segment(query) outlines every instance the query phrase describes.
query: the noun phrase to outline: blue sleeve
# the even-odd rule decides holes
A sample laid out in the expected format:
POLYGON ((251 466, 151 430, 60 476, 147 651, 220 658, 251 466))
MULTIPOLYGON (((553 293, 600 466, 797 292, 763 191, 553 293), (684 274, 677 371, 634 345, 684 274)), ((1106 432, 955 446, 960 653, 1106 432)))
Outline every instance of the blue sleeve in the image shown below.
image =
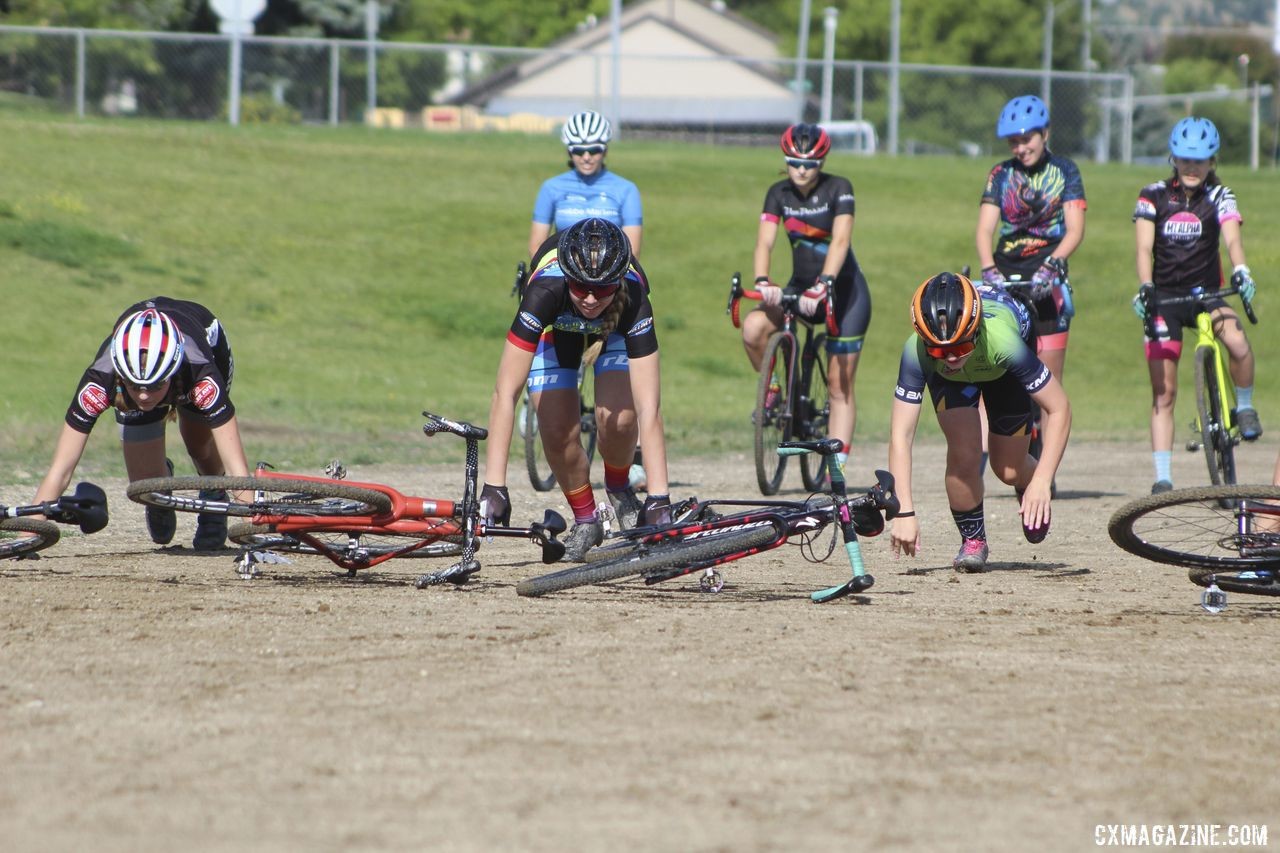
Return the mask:
POLYGON ((643 224, 641 197, 638 189, 634 183, 628 183, 627 191, 623 197, 620 211, 623 226, 639 226, 643 224))
POLYGON ((549 225, 554 221, 555 197, 551 178, 542 184, 536 199, 532 218, 533 222, 549 225))

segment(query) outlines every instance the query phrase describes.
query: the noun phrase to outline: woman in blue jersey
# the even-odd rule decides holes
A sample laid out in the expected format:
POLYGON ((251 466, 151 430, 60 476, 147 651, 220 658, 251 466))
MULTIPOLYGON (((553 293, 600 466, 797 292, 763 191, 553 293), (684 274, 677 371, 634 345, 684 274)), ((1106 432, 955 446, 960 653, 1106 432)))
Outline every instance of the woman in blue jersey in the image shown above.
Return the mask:
MULTIPOLYGON (((1133 215, 1136 231, 1136 264, 1140 290, 1133 303, 1135 311, 1145 321, 1146 303, 1142 297, 1145 290, 1153 290, 1157 307, 1153 323, 1156 339, 1146 338, 1145 349, 1152 389, 1151 435, 1155 476, 1152 494, 1172 490, 1171 459, 1174 434, 1173 414, 1184 327, 1195 328, 1195 307, 1188 304, 1159 306, 1159 295, 1185 295, 1198 286, 1210 291, 1221 287, 1224 277, 1221 263, 1220 240, 1234 266, 1230 281, 1251 302, 1255 286, 1247 265, 1241 237, 1242 220, 1233 191, 1219 182, 1214 168, 1221 141, 1216 127, 1209 119, 1189 117, 1177 122, 1169 138, 1170 159, 1175 170, 1170 178, 1143 187, 1133 215)), ((1230 355, 1229 369, 1236 388, 1237 410, 1235 414, 1243 440, 1254 441, 1263 433, 1252 399, 1255 369, 1253 353, 1235 309, 1222 299, 1208 300, 1215 331, 1230 355)))
POLYGON ((635 184, 608 170, 605 161, 611 134, 611 123, 596 111, 584 111, 571 116, 562 129, 561 137, 569 155, 568 170, 549 179, 542 184, 535 203, 528 245, 531 258, 553 230, 562 231, 583 218, 601 218, 621 227, 631 244, 633 256, 639 257, 643 222, 640 194, 635 184))
POLYGON ((1076 163, 1049 150, 1049 111, 1040 98, 1029 95, 1011 99, 1002 110, 997 125, 997 135, 1006 141, 1012 156, 991 169, 981 199, 976 235, 976 246, 984 284, 1002 288, 1012 277, 1028 284, 1035 326, 1037 353, 1058 379, 1062 380, 1070 322, 1073 312, 1068 281, 1068 260, 1084 239, 1086 202, 1082 178, 1076 163))
POLYGON ((545 241, 533 255, 533 270, 507 337, 498 370, 489 418, 483 496, 491 517, 506 520, 511 506, 505 478, 518 398, 525 388, 538 388, 537 419, 548 462, 574 514, 574 525, 566 539, 565 560, 582 561, 587 550, 602 542, 603 529, 589 479, 589 464, 580 440, 580 408, 576 378, 582 365, 595 371, 595 401, 600 453, 604 463, 606 494, 622 527, 670 521, 665 443, 660 406, 658 345, 645 275, 619 226, 594 217, 577 223, 545 241), (637 441, 645 453, 650 492, 642 507, 628 483, 628 467, 637 441))
POLYGON ((912 496, 912 448, 927 390, 947 444, 945 484, 950 510, 961 537, 961 547, 952 564, 959 572, 983 572, 989 552, 983 507, 982 440, 978 405, 981 398, 987 411, 990 466, 999 479, 1014 487, 1019 497, 1024 537, 1037 544, 1049 533, 1052 482, 1066 445, 1071 423, 1070 405, 1062 386, 1030 346, 1031 320, 1022 304, 997 288, 978 288, 964 275, 942 272, 925 281, 916 291, 910 308, 914 331, 903 348, 891 415, 889 461, 902 509, 891 525, 890 543, 894 552, 915 555, 920 547, 920 529, 912 496), (1033 400, 1041 408, 1043 447, 1039 461, 1028 453, 1033 400))
POLYGON ((855 203, 853 188, 849 179, 823 172, 824 160, 831 148, 831 138, 821 126, 801 123, 788 127, 780 139, 787 177, 769 187, 760 217, 754 257, 755 285, 762 295, 762 304, 744 319, 742 331, 744 345, 753 368, 759 372, 769 337, 781 326, 782 314, 779 304, 784 288, 775 284, 769 273, 771 256, 781 226, 791 244, 793 267, 786 287, 803 294, 798 307, 803 315, 816 322, 825 319, 828 291, 832 294, 837 334, 827 336, 826 348, 828 359, 829 436, 841 439, 845 446, 836 459, 844 466, 856 424, 854 384, 859 357, 871 315, 871 301, 868 285, 851 247, 855 203))

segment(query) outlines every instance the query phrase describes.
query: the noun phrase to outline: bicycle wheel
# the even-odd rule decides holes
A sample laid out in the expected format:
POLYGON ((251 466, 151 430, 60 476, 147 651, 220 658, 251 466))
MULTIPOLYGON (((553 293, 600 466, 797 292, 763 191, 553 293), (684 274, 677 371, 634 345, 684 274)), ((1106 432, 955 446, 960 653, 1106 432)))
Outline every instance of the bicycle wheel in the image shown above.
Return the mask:
POLYGON ((777 534, 771 523, 760 527, 746 530, 732 530, 718 536, 699 534, 699 538, 691 541, 680 539, 669 540, 647 546, 647 550, 633 550, 615 559, 597 563, 587 563, 546 575, 520 581, 517 585, 517 593, 522 596, 533 597, 584 585, 608 581, 665 569, 681 567, 747 550, 773 541, 777 534))
MULTIPOLYGON (((802 410, 802 416, 795 429, 796 437, 805 440, 816 440, 828 437, 830 411, 827 370, 824 351, 825 335, 818 335, 813 342, 812 357, 805 356, 801 382, 799 386, 801 397, 798 403, 802 410)), ((824 457, 812 453, 800 456, 802 480, 806 489, 812 492, 825 489, 827 480, 824 457)))
POLYGON ((517 421, 524 443, 526 466, 531 485, 538 492, 550 491, 556 483, 555 476, 545 458, 540 434, 538 428, 537 416, 527 391, 517 416, 517 421))
POLYGON ((60 539, 60 530, 55 523, 45 520, 30 518, 7 518, 0 521, 0 559, 14 558, 48 548, 60 539))
POLYGON ((1235 485, 1234 445, 1229 429, 1229 412, 1224 412, 1216 367, 1218 355, 1216 347, 1201 346, 1196 349, 1195 361, 1196 400, 1201 432, 1201 441, 1209 471, 1211 482, 1215 485, 1235 485))
POLYGON ((775 495, 780 487, 788 457, 777 454, 777 444, 792 438, 792 390, 791 383, 795 354, 795 339, 779 332, 771 337, 766 347, 761 365, 756 404, 753 420, 755 424, 755 454, 758 485, 763 495, 775 495))
POLYGON ((127 490, 128 497, 136 502, 183 511, 246 517, 261 514, 278 515, 326 516, 382 515, 391 511, 391 497, 383 492, 333 481, 264 477, 196 476, 145 479, 131 483, 127 490), (248 492, 255 495, 251 503, 200 496, 211 491, 248 492))
MULTIPOLYGON (((388 532, 374 533, 351 531, 328 530, 324 531, 308 531, 308 536, 324 543, 324 551, 331 553, 360 554, 375 557, 398 551, 426 538, 422 534, 388 532)), ((294 535, 277 531, 274 525, 262 525, 250 523, 238 523, 229 526, 228 538, 236 544, 256 550, 269 550, 303 554, 319 554, 318 549, 294 535)), ((462 552, 462 536, 451 536, 402 554, 397 558, 427 558, 456 556, 462 552)))
POLYGON ((1161 563, 1226 572, 1247 570, 1261 567, 1280 568, 1280 506, 1261 506, 1265 502, 1280 502, 1280 487, 1253 485, 1233 485, 1176 490, 1138 499, 1118 509, 1109 520, 1108 531, 1115 544, 1133 554, 1161 563))

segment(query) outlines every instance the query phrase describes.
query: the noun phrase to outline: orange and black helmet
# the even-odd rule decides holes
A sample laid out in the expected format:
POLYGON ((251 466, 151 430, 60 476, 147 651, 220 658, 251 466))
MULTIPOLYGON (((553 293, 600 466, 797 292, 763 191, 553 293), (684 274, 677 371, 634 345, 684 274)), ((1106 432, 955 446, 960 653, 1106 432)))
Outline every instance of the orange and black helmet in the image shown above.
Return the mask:
POLYGON ((792 158, 820 160, 826 157, 831 147, 831 138, 820 125, 801 123, 788 127, 780 139, 780 145, 785 157, 792 158))
POLYGON ((981 322, 981 298, 974 284, 964 275, 948 272, 942 272, 931 277, 921 284, 913 296, 911 307, 911 317, 914 328, 927 347, 947 347, 971 341, 976 337, 981 322))

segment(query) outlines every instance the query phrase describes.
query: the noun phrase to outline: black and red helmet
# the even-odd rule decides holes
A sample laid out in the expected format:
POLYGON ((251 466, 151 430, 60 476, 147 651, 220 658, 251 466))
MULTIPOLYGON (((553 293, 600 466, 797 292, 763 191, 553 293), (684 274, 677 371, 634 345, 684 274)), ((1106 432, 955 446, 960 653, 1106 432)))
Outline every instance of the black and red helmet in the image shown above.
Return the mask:
POLYGON ((911 320, 918 334, 928 347, 950 347, 973 340, 981 327, 981 297, 970 279, 961 274, 942 272, 928 279, 916 290, 911 303, 911 320))
POLYGON ((781 136, 780 145, 785 157, 791 158, 819 160, 825 158, 831 147, 831 138, 821 126, 815 124, 799 123, 788 127, 781 136))

